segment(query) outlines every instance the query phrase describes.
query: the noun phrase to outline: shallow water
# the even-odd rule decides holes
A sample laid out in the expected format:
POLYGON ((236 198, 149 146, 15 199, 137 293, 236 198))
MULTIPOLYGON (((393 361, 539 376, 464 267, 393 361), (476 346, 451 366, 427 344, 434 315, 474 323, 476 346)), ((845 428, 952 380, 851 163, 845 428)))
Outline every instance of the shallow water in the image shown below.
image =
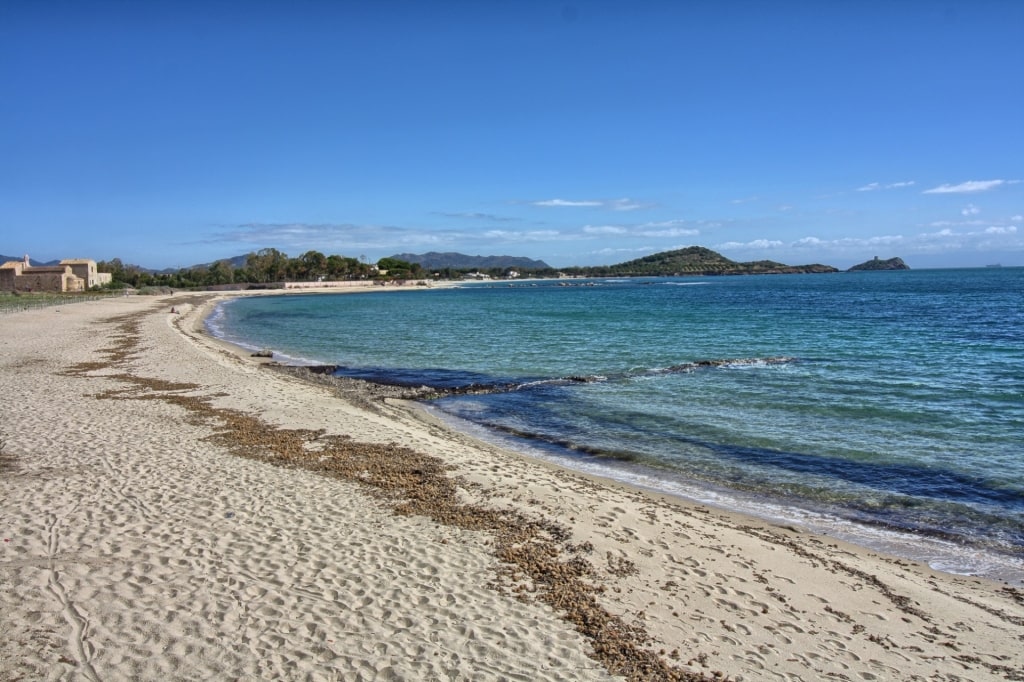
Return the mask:
POLYGON ((946 570, 1024 581, 1024 268, 745 277, 575 281, 571 287, 552 282, 471 285, 457 288, 381 294, 260 297, 239 299, 221 307, 208 323, 214 333, 252 347, 267 348, 292 361, 340 365, 342 374, 391 382, 445 386, 480 384, 500 389, 484 394, 452 396, 432 402, 430 408, 465 429, 545 458, 656 489, 791 522, 927 561, 946 570))

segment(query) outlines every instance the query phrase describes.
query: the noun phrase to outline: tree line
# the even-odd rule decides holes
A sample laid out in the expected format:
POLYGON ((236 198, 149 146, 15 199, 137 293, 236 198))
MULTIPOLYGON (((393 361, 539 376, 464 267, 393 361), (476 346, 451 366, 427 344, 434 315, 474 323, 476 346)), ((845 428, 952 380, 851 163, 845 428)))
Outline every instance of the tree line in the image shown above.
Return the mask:
POLYGON ((373 265, 357 258, 335 255, 326 255, 318 251, 308 251, 294 258, 274 248, 267 248, 247 255, 242 263, 238 265, 238 259, 222 259, 209 264, 171 271, 156 272, 136 265, 125 264, 118 258, 97 263, 98 271, 111 273, 114 287, 129 287, 163 286, 175 288, 195 288, 232 285, 267 285, 285 281, 308 282, 321 280, 333 281, 378 279, 383 280, 419 279, 427 276, 420 265, 386 257, 373 265))
POLYGON ((113 288, 159 286, 174 288, 201 288, 239 286, 267 286, 286 281, 298 282, 362 280, 391 281, 418 279, 459 279, 470 273, 481 273, 496 279, 511 277, 513 271, 524 277, 556 277, 559 273, 552 268, 533 270, 509 267, 473 268, 440 267, 427 270, 419 264, 393 258, 383 258, 375 263, 367 263, 364 259, 335 255, 326 255, 318 251, 308 251, 295 258, 273 248, 266 248, 249 254, 242 259, 222 259, 209 264, 180 269, 176 271, 153 271, 137 265, 126 264, 119 258, 96 263, 98 271, 112 273, 113 288))

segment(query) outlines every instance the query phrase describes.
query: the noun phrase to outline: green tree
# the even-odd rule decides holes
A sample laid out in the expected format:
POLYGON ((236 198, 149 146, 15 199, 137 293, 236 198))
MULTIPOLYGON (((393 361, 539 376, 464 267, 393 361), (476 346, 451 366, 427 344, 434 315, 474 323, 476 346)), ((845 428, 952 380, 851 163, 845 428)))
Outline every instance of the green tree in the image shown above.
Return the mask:
POLYGON ((211 265, 207 272, 207 284, 216 285, 231 284, 234 280, 234 269, 229 260, 218 260, 211 265))
POLYGON ((322 252, 311 250, 301 255, 298 259, 302 265, 302 269, 307 280, 314 280, 327 275, 327 258, 322 252))
POLYGON ((393 279, 403 279, 418 278, 422 276, 422 266, 416 264, 393 258, 383 258, 377 262, 378 268, 382 271, 386 271, 386 277, 393 279))
POLYGON ((255 281, 263 283, 283 280, 287 273, 288 259, 287 255, 273 248, 265 248, 256 253, 250 253, 247 257, 246 266, 255 281))

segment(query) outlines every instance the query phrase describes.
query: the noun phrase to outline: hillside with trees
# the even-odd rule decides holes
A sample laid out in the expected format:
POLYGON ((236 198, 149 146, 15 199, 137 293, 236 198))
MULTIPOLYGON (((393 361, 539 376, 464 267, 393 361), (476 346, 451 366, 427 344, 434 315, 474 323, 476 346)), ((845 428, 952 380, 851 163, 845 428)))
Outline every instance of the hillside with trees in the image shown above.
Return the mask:
POLYGON ((768 260, 748 262, 736 262, 704 247, 695 246, 656 254, 614 265, 563 269, 566 275, 591 277, 682 276, 704 276, 727 275, 830 273, 839 271, 831 266, 817 264, 792 266, 768 260))

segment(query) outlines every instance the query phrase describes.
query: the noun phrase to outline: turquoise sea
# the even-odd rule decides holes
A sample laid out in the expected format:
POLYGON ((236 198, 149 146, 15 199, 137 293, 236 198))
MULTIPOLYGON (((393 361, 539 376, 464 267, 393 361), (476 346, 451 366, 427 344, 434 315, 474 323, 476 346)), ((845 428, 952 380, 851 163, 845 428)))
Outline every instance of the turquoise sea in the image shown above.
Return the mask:
POLYGON ((773 276, 500 282, 403 292, 239 298, 222 305, 207 322, 212 333, 250 348, 272 348, 281 361, 337 365, 339 374, 401 384, 486 388, 491 392, 456 395, 429 402, 428 408, 462 430, 565 466, 817 531, 932 564, 937 569, 1024 583, 1024 268, 994 268, 773 276))

